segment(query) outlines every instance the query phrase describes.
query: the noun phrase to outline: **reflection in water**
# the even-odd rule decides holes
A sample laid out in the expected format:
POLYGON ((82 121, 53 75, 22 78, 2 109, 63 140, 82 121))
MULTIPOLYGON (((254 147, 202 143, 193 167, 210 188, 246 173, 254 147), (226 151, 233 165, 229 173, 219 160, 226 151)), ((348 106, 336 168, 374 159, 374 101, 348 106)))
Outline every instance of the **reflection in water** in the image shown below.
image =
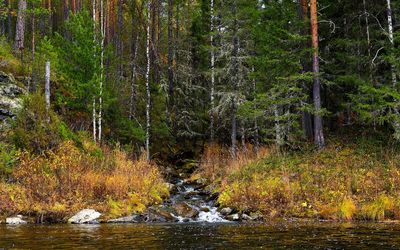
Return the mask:
POLYGON ((249 225, 239 224, 211 224, 193 223, 163 224, 97 225, 60 225, 40 226, 36 225, 10 226, 0 225, 0 248, 60 249, 92 248, 119 249, 123 248, 180 249, 225 249, 231 247, 243 249, 255 248, 292 249, 363 249, 367 248, 396 249, 400 248, 400 225, 394 224, 357 224, 313 223, 282 223, 249 225))

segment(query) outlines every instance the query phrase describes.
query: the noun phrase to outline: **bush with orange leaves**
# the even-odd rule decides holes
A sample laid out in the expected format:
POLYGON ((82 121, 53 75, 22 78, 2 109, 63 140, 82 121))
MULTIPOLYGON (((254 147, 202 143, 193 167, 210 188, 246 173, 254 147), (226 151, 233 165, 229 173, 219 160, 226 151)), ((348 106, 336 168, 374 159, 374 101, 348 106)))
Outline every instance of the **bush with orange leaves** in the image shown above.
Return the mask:
POLYGON ((211 188, 220 194, 218 200, 221 206, 227 206, 243 212, 258 212, 267 217, 280 217, 315 218, 335 220, 375 220, 400 219, 400 148, 396 145, 382 145, 370 138, 351 141, 344 144, 342 137, 340 142, 331 140, 326 148, 322 150, 316 150, 310 148, 295 152, 281 152, 264 149, 257 154, 247 148, 239 151, 236 158, 232 158, 229 153, 229 149, 214 145, 209 146, 205 151, 202 160, 200 172, 196 174, 196 178, 205 177, 211 184, 211 188))
POLYGON ((22 153, 19 158, 19 163, 12 173, 13 184, 0 183, 0 214, 10 214, 21 213, 35 216, 48 217, 53 220, 63 219, 64 217, 84 208, 94 208, 111 216, 117 216, 135 212, 141 212, 146 206, 160 202, 169 195, 167 187, 156 165, 143 158, 136 161, 129 160, 125 152, 121 151, 118 147, 114 150, 100 149, 88 140, 83 143, 83 149, 76 147, 74 143, 69 141, 62 143, 57 149, 47 151, 43 154, 38 156, 27 153, 22 153))
POLYGON ((234 172, 240 170, 244 166, 263 158, 270 154, 271 150, 269 148, 263 147, 255 148, 253 145, 249 144, 239 150, 238 151, 235 157, 232 157, 230 150, 226 147, 216 144, 210 144, 205 147, 201 160, 199 171, 196 173, 199 175, 211 181, 211 182, 220 181, 222 177, 227 176, 234 172))

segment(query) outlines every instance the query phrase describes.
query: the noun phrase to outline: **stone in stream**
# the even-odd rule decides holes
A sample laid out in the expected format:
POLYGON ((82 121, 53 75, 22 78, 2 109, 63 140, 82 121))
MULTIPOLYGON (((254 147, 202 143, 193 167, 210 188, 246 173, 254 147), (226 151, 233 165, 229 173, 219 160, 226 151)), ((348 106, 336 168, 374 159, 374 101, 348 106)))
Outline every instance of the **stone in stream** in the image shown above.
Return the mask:
POLYGON ((93 209, 84 209, 80 211, 68 220, 68 223, 75 224, 87 224, 98 223, 97 220, 101 215, 100 213, 93 209))
POLYGON ((144 216, 140 215, 129 215, 131 216, 127 216, 119 218, 108 220, 107 223, 138 223, 144 221, 144 216))
POLYGON ((250 216, 246 214, 242 214, 241 217, 242 220, 247 221, 251 221, 255 219, 250 216))
POLYGON ((233 209, 228 207, 224 208, 222 208, 220 212, 221 214, 225 216, 230 215, 233 211, 233 209))
POLYGON ((179 221, 175 216, 168 211, 164 210, 161 208, 149 208, 147 212, 145 222, 175 222, 179 221))
POLYGON ((173 210, 174 208, 177 214, 177 215, 186 218, 194 218, 198 216, 199 213, 200 212, 190 206, 186 203, 185 202, 181 202, 173 205, 173 210))
POLYGON ((6 224, 13 225, 27 224, 28 223, 21 218, 23 218, 22 215, 16 215, 18 216, 6 218, 6 224))
POLYGON ((227 220, 232 221, 239 221, 240 216, 238 215, 240 214, 231 214, 233 215, 228 215, 226 218, 227 220))

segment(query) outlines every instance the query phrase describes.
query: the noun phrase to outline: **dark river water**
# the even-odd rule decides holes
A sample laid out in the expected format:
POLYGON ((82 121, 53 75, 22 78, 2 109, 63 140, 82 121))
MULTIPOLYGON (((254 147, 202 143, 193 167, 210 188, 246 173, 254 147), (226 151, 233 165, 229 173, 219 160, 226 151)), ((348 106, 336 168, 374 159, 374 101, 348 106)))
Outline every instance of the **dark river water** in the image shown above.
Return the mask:
POLYGON ((34 225, 12 226, 0 225, 0 249, 118 249, 229 249, 233 250, 240 249, 256 249, 260 248, 267 249, 400 249, 400 224, 390 224, 310 223, 292 223, 258 224, 254 225, 238 224, 204 224, 200 223, 152 224, 113 225, 109 224, 91 225, 54 225, 40 226, 34 225))

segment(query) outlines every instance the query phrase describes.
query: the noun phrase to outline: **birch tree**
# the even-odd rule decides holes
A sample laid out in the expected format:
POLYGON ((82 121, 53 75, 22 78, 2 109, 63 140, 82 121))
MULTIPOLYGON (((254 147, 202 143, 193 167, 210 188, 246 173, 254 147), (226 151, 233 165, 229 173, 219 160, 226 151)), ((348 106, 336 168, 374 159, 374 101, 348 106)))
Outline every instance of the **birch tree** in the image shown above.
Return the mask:
POLYGON ((147 62, 146 73, 146 131, 145 146, 146 150, 147 160, 151 160, 150 151, 150 139, 151 119, 150 115, 151 107, 151 100, 150 81, 151 59, 150 51, 151 41, 150 27, 151 19, 151 0, 147 0, 147 6, 146 27, 146 58, 147 62))

